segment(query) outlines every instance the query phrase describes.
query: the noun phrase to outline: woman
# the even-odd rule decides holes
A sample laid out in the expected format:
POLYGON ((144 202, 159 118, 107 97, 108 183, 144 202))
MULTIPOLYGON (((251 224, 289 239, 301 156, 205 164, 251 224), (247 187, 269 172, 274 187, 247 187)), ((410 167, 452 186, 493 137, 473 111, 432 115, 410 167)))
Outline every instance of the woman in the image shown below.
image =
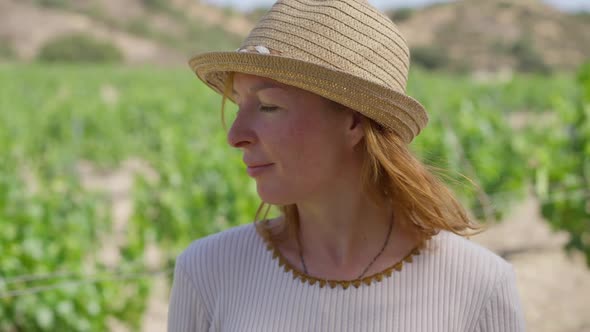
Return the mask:
POLYGON ((253 178, 263 203, 254 219, 258 221, 267 204, 278 206, 282 216, 238 227, 195 241, 177 259, 169 312, 169 331, 524 331, 524 325, 512 267, 501 258, 463 237, 478 230, 452 195, 409 151, 407 146, 426 125, 428 116, 421 104, 405 94, 410 51, 394 23, 362 0, 281 0, 261 19, 237 52, 204 53, 192 59, 190 65, 202 81, 240 107, 227 136, 230 145, 241 150, 248 174, 253 178))

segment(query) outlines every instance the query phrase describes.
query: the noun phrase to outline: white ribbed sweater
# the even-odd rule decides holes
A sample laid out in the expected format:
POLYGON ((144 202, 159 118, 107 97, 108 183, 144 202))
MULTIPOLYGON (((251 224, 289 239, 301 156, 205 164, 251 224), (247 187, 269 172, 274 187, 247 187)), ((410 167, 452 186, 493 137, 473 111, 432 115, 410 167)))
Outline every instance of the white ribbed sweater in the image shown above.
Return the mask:
POLYGON ((510 264, 486 249, 452 233, 444 231, 433 237, 419 255, 413 257, 413 262, 404 264, 402 270, 371 284, 348 288, 312 285, 293 278, 293 273, 285 271, 256 230, 254 224, 233 228, 195 241, 177 258, 168 316, 168 332, 193 331, 335 331, 339 332, 358 331, 454 331, 496 331, 500 332, 525 331, 524 322, 513 270, 510 264))

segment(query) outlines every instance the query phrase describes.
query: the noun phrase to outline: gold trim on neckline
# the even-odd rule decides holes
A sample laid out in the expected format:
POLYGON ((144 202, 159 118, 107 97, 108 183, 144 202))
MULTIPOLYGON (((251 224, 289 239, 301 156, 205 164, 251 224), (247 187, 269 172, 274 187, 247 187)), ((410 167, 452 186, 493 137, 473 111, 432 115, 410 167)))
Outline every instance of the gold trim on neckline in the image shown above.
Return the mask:
POLYGON ((403 269, 404 263, 412 263, 415 256, 420 255, 422 250, 425 246, 428 239, 422 242, 415 247, 404 257, 399 261, 382 271, 360 279, 346 280, 332 280, 322 279, 305 274, 292 266, 289 262, 275 246, 272 242, 270 232, 267 227, 267 223, 263 222, 260 228, 262 231, 257 233, 261 236, 265 244, 266 248, 272 255, 273 260, 277 259, 280 267, 287 273, 291 273, 294 280, 299 279, 303 284, 307 283, 311 285, 319 284, 320 289, 327 285, 333 288, 339 285, 345 290, 351 286, 358 288, 363 284, 370 285, 375 282, 379 282, 386 278, 391 276, 395 271, 399 272, 403 269))

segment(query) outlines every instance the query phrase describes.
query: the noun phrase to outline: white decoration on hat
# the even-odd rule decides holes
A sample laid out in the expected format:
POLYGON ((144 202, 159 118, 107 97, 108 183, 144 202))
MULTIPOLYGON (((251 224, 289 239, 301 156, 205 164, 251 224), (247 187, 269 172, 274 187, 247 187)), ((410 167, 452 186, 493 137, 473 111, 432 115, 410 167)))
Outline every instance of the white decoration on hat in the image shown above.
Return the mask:
POLYGON ((259 45, 257 46, 255 46, 255 49, 259 52, 257 53, 264 54, 270 54, 270 50, 267 47, 259 45))
POLYGON ((246 49, 240 49, 239 52, 241 53, 245 53, 250 52, 246 49))

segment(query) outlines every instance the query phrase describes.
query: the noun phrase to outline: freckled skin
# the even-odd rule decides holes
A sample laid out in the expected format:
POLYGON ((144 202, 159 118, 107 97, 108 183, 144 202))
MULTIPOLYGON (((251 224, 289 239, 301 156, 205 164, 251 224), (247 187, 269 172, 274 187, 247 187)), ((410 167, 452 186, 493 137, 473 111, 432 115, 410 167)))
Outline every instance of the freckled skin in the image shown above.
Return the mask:
POLYGON ((255 177, 258 193, 265 202, 282 205, 291 204, 320 197, 333 191, 355 171, 358 171, 358 154, 354 148, 360 137, 352 135, 350 131, 351 112, 340 109, 334 109, 334 105, 325 99, 312 93, 276 82, 265 78, 237 73, 234 78, 234 88, 236 99, 240 109, 228 133, 228 141, 230 145, 242 149, 245 161, 258 164, 275 163, 272 167, 255 177), (266 83, 274 83, 276 87, 252 92, 250 88, 266 83), (265 111, 260 109, 260 106, 277 106, 277 110, 265 111))

